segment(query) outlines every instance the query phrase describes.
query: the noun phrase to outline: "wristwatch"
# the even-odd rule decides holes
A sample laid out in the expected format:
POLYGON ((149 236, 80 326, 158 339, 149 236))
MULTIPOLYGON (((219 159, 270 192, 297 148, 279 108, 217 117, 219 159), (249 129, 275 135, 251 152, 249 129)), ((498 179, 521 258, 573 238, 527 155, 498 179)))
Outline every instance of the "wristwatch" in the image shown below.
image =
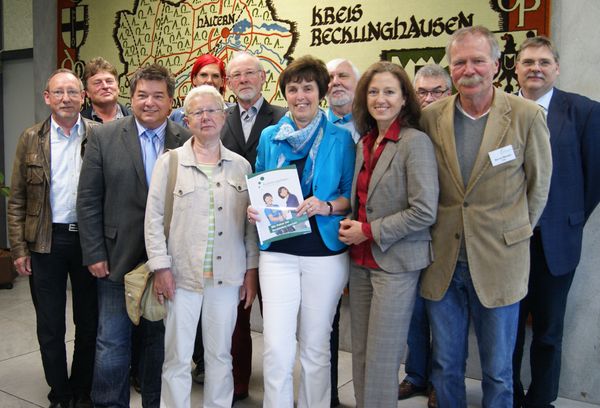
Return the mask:
POLYGON ((329 214, 330 216, 333 212, 333 206, 331 202, 330 201, 326 201, 326 203, 329 208, 329 214))

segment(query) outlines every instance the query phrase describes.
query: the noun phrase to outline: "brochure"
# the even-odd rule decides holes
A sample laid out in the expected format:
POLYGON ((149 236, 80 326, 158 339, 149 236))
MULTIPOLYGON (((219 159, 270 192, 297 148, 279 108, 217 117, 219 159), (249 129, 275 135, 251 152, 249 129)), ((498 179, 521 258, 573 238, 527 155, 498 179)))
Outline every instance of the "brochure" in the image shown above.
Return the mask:
POLYGON ((246 175, 248 190, 252 207, 258 210, 260 215, 260 221, 256 224, 261 244, 268 243, 310 233, 311 229, 307 214, 298 217, 296 210, 300 203, 304 200, 295 164, 277 169, 246 175))

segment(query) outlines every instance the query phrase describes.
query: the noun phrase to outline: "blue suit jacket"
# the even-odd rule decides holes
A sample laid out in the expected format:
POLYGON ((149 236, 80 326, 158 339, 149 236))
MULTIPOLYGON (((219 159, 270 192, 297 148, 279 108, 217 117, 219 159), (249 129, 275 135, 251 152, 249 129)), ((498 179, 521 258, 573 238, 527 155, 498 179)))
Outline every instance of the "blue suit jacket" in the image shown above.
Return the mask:
MULTIPOLYGON (((330 201, 342 196, 350 199, 355 159, 355 145, 350 132, 331 123, 326 121, 323 138, 319 147, 316 159, 312 188, 314 196, 323 201, 330 201)), ((280 122, 276 125, 268 127, 262 132, 257 151, 255 170, 259 172, 276 168, 280 152, 279 144, 288 142, 273 141, 280 126, 280 122)), ((344 217, 340 215, 323 216, 316 215, 316 221, 322 238, 326 246, 334 252, 345 248, 345 244, 338 240, 339 221, 344 217)), ((263 245, 260 249, 266 249, 269 245, 263 245)))
POLYGON ((549 127, 553 161, 553 168, 548 201, 539 223, 546 260, 552 275, 559 276, 574 271, 580 261, 583 230, 585 223, 600 199, 600 104, 580 95, 562 91, 555 88, 549 107, 547 123, 549 127))

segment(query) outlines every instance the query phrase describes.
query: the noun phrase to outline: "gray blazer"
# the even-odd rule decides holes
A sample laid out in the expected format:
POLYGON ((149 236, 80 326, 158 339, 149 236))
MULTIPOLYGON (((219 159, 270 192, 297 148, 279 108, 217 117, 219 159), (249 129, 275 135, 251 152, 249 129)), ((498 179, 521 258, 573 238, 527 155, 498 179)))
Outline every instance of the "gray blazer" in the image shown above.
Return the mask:
POLYGON ((221 132, 221 139, 224 146, 230 150, 240 155, 250 162, 253 171, 255 167, 256 157, 256 151, 262 131, 267 127, 278 123, 282 116, 286 113, 287 109, 269 104, 265 99, 258 113, 247 142, 246 143, 241 123, 239 105, 236 104, 226 110, 226 122, 221 132))
MULTIPOLYGON (((122 282, 124 274, 132 269, 140 262, 147 259, 144 243, 144 217, 148 190, 138 133, 134 115, 93 128, 90 135, 81 169, 78 191, 77 210, 84 266, 107 260, 110 272, 109 279, 116 282, 122 282)), ((166 127, 165 150, 181 146, 190 136, 189 131, 169 120, 166 127)))
MULTIPOLYGON (((369 183, 366 206, 367 220, 371 226, 373 237, 371 247, 374 258, 380 268, 390 273, 420 270, 429 265, 433 260, 430 244, 431 237, 429 227, 436 221, 439 188, 438 183, 437 166, 433 146, 428 136, 422 132, 412 128, 402 128, 397 142, 388 141, 374 169, 369 183)), ((356 184, 358 175, 364 163, 363 148, 363 139, 357 145, 357 151, 352 193, 352 208, 353 220, 358 217, 358 198, 356 194, 356 184)))

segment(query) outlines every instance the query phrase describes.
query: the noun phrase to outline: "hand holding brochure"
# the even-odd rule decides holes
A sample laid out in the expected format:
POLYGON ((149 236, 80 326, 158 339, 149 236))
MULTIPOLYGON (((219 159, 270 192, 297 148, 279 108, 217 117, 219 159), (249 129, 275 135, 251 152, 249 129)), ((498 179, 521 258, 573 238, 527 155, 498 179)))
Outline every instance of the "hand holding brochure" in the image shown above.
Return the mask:
POLYGON ((299 217, 296 210, 300 203, 304 200, 295 164, 277 169, 252 174, 246 176, 247 183, 251 204, 260 214, 260 221, 256 224, 261 245, 262 244, 280 240, 312 232, 306 213, 299 217))

